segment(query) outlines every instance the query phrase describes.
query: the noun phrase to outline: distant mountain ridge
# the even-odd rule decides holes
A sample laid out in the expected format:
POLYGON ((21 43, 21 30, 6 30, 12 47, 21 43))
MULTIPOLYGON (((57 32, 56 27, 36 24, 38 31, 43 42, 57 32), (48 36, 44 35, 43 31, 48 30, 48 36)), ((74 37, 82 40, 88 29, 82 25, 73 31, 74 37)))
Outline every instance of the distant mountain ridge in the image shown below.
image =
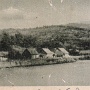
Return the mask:
POLYGON ((90 29, 90 23, 88 22, 84 23, 86 22, 82 23, 71 23, 67 24, 67 26, 78 27, 79 28, 83 28, 90 29))
POLYGON ((19 29, 21 28, 13 29, 15 28, 1 29, 0 32, 1 35, 3 31, 9 33, 11 35, 13 35, 20 32, 21 33, 25 35, 28 35, 31 34, 29 35, 33 34, 31 35, 35 34, 47 32, 58 32, 58 31, 62 33, 63 32, 64 33, 66 31, 70 31, 70 33, 72 29, 76 31, 82 30, 86 31, 84 30, 90 30, 90 24, 76 23, 70 23, 66 25, 55 25, 47 26, 32 28, 27 28, 19 29))

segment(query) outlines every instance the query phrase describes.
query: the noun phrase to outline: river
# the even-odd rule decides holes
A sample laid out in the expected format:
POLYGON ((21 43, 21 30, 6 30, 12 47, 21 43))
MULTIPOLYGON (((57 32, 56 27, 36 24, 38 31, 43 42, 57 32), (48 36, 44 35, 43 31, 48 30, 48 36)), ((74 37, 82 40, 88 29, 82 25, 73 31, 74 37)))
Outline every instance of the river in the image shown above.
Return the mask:
POLYGON ((78 61, 73 63, 59 64, 50 65, 40 66, 24 67, 7 68, 4 68, 0 69, 0 86, 89 86, 90 84, 90 61, 88 60, 84 60, 86 61, 78 61))

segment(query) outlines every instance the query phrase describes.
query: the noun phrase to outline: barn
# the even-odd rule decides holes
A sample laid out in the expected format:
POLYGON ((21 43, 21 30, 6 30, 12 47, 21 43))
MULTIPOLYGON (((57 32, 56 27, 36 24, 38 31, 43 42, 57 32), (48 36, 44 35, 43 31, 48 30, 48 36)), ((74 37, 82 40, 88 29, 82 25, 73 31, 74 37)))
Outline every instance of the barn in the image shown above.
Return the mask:
POLYGON ((28 48, 29 53, 30 52, 32 60, 33 59, 39 58, 39 54, 36 49, 37 48, 28 48))
POLYGON ((22 54, 23 58, 26 59, 34 59, 39 58, 39 54, 35 48, 27 48, 27 50, 26 48, 22 54))
POLYGON ((22 54, 23 59, 31 59, 31 54, 28 49, 25 49, 23 53, 22 54))

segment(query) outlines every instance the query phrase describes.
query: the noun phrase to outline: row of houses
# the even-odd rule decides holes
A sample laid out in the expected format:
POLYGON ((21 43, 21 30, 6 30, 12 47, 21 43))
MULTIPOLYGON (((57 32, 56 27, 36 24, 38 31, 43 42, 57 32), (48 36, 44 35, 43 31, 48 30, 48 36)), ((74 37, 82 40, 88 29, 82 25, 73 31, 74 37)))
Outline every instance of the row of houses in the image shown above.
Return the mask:
MULTIPOLYGON (((8 51, 1 51, 0 54, 0 61, 5 61, 9 59, 13 60, 14 59, 21 59, 19 60, 23 59, 21 60, 26 59, 24 60, 29 59, 35 59, 40 58, 38 59, 47 58, 64 57, 71 57, 69 54, 69 52, 63 48, 22 48, 18 46, 14 46, 13 45, 12 50, 8 51)), ((81 50, 80 52, 79 50, 79 55, 85 57, 90 56, 90 50, 81 50)))
POLYGON ((17 47, 13 47, 11 48, 13 49, 8 52, 0 52, 0 60, 3 60, 7 58, 8 59, 26 59, 24 60, 29 59, 34 59, 41 58, 39 59, 45 58, 49 58, 62 57, 70 57, 69 54, 70 53, 63 48, 25 48, 17 47), (3 53, 5 54, 2 54, 3 53))

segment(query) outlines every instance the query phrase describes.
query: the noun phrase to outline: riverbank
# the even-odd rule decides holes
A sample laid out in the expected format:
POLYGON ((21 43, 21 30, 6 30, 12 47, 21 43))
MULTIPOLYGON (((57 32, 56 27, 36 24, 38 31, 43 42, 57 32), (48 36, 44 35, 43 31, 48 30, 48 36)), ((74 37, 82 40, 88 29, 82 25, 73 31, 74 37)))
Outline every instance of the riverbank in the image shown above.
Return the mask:
POLYGON ((39 59, 25 60, 16 60, 6 61, 0 62, 0 68, 6 68, 19 67, 25 67, 34 66, 38 66, 47 65, 58 64, 71 63, 77 61, 75 59, 69 58, 56 58, 52 59, 39 59))

